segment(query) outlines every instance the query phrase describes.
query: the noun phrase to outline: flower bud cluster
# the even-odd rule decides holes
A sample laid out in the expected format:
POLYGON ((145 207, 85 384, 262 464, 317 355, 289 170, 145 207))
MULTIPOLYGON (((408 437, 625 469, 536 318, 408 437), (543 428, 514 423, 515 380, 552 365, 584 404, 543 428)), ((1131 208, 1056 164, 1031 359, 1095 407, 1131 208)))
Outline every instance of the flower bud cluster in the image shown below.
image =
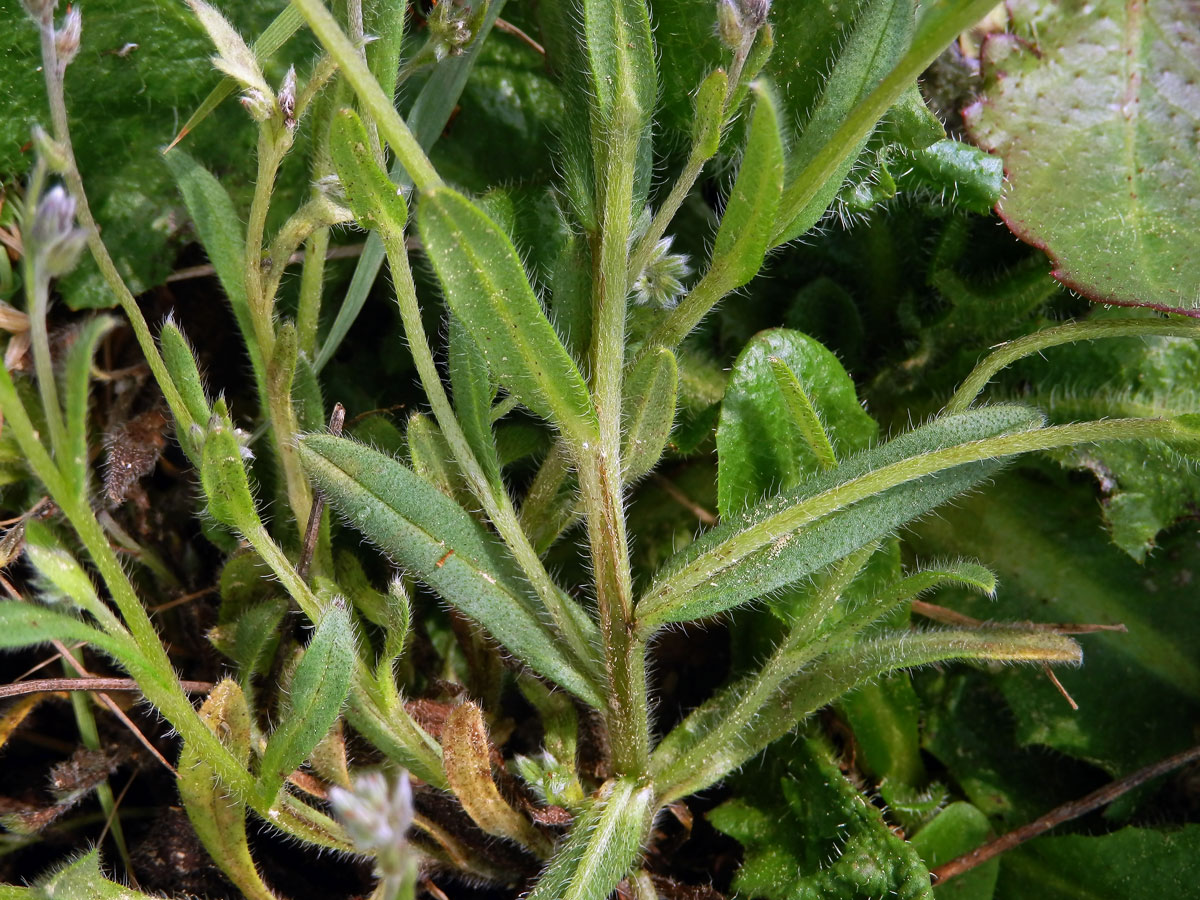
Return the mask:
POLYGON ((436 59, 440 60, 448 56, 460 55, 470 43, 481 27, 488 4, 482 0, 475 0, 474 5, 466 5, 459 0, 442 0, 432 11, 427 21, 432 51, 436 59))
POLYGON ((54 38, 55 48, 59 72, 64 72, 68 65, 75 59, 80 47, 82 17, 78 7, 70 7, 67 12, 62 24, 55 32, 54 38))
POLYGON ((392 784, 383 772, 375 771, 357 775, 350 790, 337 787, 329 789, 329 799, 332 807, 345 826, 347 832, 358 849, 375 857, 378 871, 385 878, 398 876, 410 866, 413 856, 407 845, 407 833, 413 821, 412 789, 407 773, 403 772, 392 784))

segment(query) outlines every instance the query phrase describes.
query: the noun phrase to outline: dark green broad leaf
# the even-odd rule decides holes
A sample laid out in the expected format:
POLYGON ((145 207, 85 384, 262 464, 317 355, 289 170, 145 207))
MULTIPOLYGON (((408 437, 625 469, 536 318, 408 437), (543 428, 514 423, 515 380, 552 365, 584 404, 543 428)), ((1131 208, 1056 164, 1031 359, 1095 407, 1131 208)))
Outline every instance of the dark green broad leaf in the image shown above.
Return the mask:
POLYGON ((1194 80, 1195 47, 1200 41, 1200 22, 1191 3, 1181 0, 1160 0, 1152 4, 1133 4, 1112 0, 1097 3, 1024 0, 1011 6, 1013 35, 990 38, 984 50, 985 94, 967 113, 967 122, 978 143, 1003 157, 1011 186, 997 208, 1017 235, 1051 254, 1058 280, 1095 299, 1195 309, 1200 290, 1200 251, 1193 237, 1200 225, 1200 165, 1195 130, 1200 111, 1200 90, 1194 80), (1069 161, 1067 165, 1049 164, 1050 159, 1069 161))
MULTIPOLYGON (((962 801, 949 804, 912 837, 912 844, 928 867, 932 869, 975 849, 991 836, 992 828, 986 816, 976 807, 962 801)), ((1000 859, 993 859, 950 881, 937 885, 933 896, 939 900, 992 900, 1000 865, 1000 859)))
POLYGON ((707 815, 715 827, 743 844, 746 859, 733 882, 738 895, 773 900, 866 900, 886 896, 909 900, 932 897, 928 872, 914 848, 897 836, 879 812, 842 774, 823 739, 810 738, 783 749, 774 749, 732 781, 737 795, 707 815))
POLYGON ((583 376, 555 333, 531 287, 513 245, 498 225, 465 197, 448 188, 438 188, 422 196, 417 214, 425 249, 442 284, 450 308, 470 333, 496 379, 527 407, 560 427, 571 441, 577 444, 592 440, 596 430, 595 415, 583 376))
MULTIPOLYGON (((179 244, 177 197, 170 175, 159 163, 159 149, 169 142, 184 116, 219 79, 210 62, 213 47, 184 3, 165 4, 157 0, 91 0, 82 6, 83 22, 80 53, 66 71, 65 89, 76 153, 91 206, 119 270, 136 295, 156 285, 167 275, 179 244)), ((0 2, 0 58, 5 59, 4 90, 0 94, 0 170, 11 175, 25 173, 35 155, 27 150, 32 123, 50 124, 36 29, 18 0, 0 2)), ((254 167, 254 132, 245 112, 235 103, 217 113, 221 127, 203 130, 194 149, 236 180, 249 185, 254 167)), ((116 302, 93 263, 88 259, 59 285, 66 300, 74 308, 111 306, 116 302)), ((247 33, 257 33, 278 10, 278 3, 250 0, 224 7, 247 33)), ((67 6, 58 4, 59 19, 67 6)))
POLYGON ((1123 900, 1159 900, 1163 898, 1195 898, 1200 880, 1200 825, 1191 825, 1160 830, 1130 827, 1104 836, 1069 835, 1039 838, 1005 854, 1001 859, 1000 874, 995 893, 996 900, 1024 900, 1033 896, 1043 900, 1098 900, 1119 897, 1123 900))
MULTIPOLYGON (((1194 744, 1193 726, 1200 712, 1200 631, 1195 612, 1194 573, 1200 569, 1200 549, 1190 528, 1168 535, 1159 553, 1140 566, 1111 545, 1097 525, 1094 496, 1086 484, 1067 484, 1062 474, 1049 484, 1016 474, 1005 477, 984 496, 973 497, 918 526, 914 540, 917 551, 926 555, 967 553, 995 568, 1000 584, 995 603, 958 593, 943 596, 939 602, 980 619, 1125 625, 1129 631, 1081 635, 1086 660, 1082 670, 1060 672, 1060 680, 1081 707, 1073 711, 1053 685, 1032 671, 1007 670, 994 677, 1016 717, 1017 740, 1026 745, 1044 745, 1101 766, 1116 777, 1194 744)), ((954 754, 953 743, 941 745, 939 756, 954 754)))
POLYGON ((356 660, 353 626, 345 606, 336 602, 325 611, 292 676, 286 709, 268 740, 260 762, 260 769, 255 790, 263 806, 272 805, 286 778, 305 761, 334 725, 349 691, 356 660))
POLYGON ((521 585, 512 562, 499 543, 450 498, 392 458, 348 440, 324 435, 309 435, 299 444, 300 459, 315 484, 354 526, 457 609, 486 629, 497 641, 533 670, 556 682, 587 702, 600 706, 603 702, 595 686, 567 661, 561 642, 541 619, 532 599, 521 585))
POLYGON ((877 426, 860 405, 853 382, 832 352, 807 335, 785 329, 775 329, 758 334, 737 356, 723 402, 717 431, 718 473, 718 508, 723 517, 732 516, 774 489, 793 487, 803 478, 819 471, 817 457, 786 399, 770 360, 779 360, 789 368, 815 410, 837 456, 844 457, 868 447, 877 434, 877 426))
MULTIPOLYGON (((1047 351, 1046 361, 1034 356, 1015 367, 1011 384, 1029 378, 1036 387, 1032 398, 1053 421, 1068 422, 1096 416, 1176 415, 1200 412, 1200 401, 1194 387, 1200 379, 1200 340, 1149 336, 1082 342, 1047 351)), ((1158 534, 1177 521, 1192 516, 1200 500, 1200 480, 1196 476, 1194 455, 1189 459, 1167 445, 1158 442, 1126 446, 1114 445, 1079 448, 1052 454, 1060 463, 1092 474, 1101 493, 1103 518, 1110 527, 1113 542, 1140 563, 1155 546, 1158 534)), ((1130 311, 1097 310, 1089 320, 1128 318, 1130 311)))
POLYGON ((1041 415, 1023 406, 995 406, 973 411, 970 415, 945 417, 915 429, 882 446, 854 455, 833 470, 810 478, 725 521, 669 560, 655 577, 638 606, 646 628, 669 621, 686 621, 718 613, 797 581, 921 516, 993 475, 1002 463, 996 459, 968 462, 919 477, 915 468, 903 481, 878 489, 870 487, 870 473, 905 460, 992 436, 1038 427, 1041 415))

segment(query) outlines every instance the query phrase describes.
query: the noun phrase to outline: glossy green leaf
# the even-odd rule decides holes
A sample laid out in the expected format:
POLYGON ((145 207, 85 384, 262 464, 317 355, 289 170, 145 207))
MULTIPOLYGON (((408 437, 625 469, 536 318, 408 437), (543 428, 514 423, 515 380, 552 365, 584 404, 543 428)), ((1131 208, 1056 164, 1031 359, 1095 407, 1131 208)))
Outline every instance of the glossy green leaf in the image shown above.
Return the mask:
POLYGON ((994 603, 959 592, 943 593, 938 602, 979 619, 1060 623, 1124 624, 1129 632, 1104 632, 1080 637, 1088 653, 1087 665, 1079 672, 1062 672, 1059 678, 1081 708, 1073 710, 1048 680, 1017 671, 1002 672, 995 682, 1015 713, 1018 741, 1025 745, 1044 745, 1088 761, 1118 776, 1194 744, 1192 724, 1200 711, 1200 640, 1193 601, 1193 573, 1200 570, 1200 554, 1193 535, 1183 531, 1166 540, 1161 553, 1140 566, 1110 544, 1098 526, 1094 496, 1088 485, 1027 479, 1014 474, 1001 480, 984 497, 974 497, 920 524, 916 532, 915 549, 922 554, 961 553, 973 555, 997 569, 1001 584, 994 603), (1139 718, 1139 728, 1129 728, 1130 717, 1145 709, 1155 709, 1155 716, 1139 718))
POLYGON ((995 896, 996 900, 1023 900, 1032 896, 1049 900, 1106 900, 1117 896, 1125 900, 1157 900, 1168 897, 1186 898, 1194 895, 1200 876, 1200 826, 1189 824, 1171 831, 1131 827, 1103 836, 1073 835, 1041 837, 1003 855, 995 896))
POLYGON ((349 692, 356 662, 353 627, 345 606, 335 603, 325 611, 292 676, 286 710, 270 736, 262 756, 255 791, 263 806, 272 805, 287 777, 303 762, 334 725, 349 692))
POLYGON ((75 337, 67 356, 62 378, 68 459, 58 461, 75 486, 76 492, 81 496, 86 495, 88 469, 88 411, 93 359, 100 341, 117 325, 117 320, 110 316, 100 315, 88 319, 75 337))
MULTIPOLYGON (((180 327, 169 317, 160 331, 159 337, 160 349, 168 372, 195 423, 202 425, 209 421, 211 411, 194 352, 180 327)), ((181 434, 181 442, 190 447, 190 436, 185 439, 181 434)), ((198 448, 193 448, 193 452, 198 452, 198 448)))
POLYGON ((530 409, 557 425, 576 444, 593 439, 597 426, 586 384, 576 365, 559 340, 533 292, 513 246, 502 230, 470 201, 450 188, 439 188, 422 196, 417 215, 427 254, 443 286, 448 304, 473 338, 494 377, 530 409))
POLYGON ((577 815, 569 833, 528 896, 529 900, 603 900, 611 894, 620 880, 626 876, 641 852, 641 845, 655 811, 654 788, 649 785, 640 786, 632 780, 619 779, 607 782, 584 810, 577 815))
POLYGON ((892 896, 907 900, 932 898, 927 871, 914 849, 893 832, 879 811, 843 776, 824 741, 812 738, 769 753, 764 761, 735 779, 737 796, 708 814, 709 821, 719 830, 743 843, 746 859, 733 882, 738 895, 771 900, 856 900, 892 896))
MULTIPOLYGON (((178 786, 185 809, 197 835, 215 862, 248 900, 275 900, 275 896, 263 882, 251 857, 247 839, 245 802, 231 795, 201 754, 186 742, 180 755, 178 786)), ((235 682, 226 678, 215 686, 200 709, 200 717, 243 766, 249 762, 251 743, 251 720, 245 697, 235 682)))
POLYGON ((819 470, 817 458, 778 381, 771 360, 778 360, 786 365, 810 398, 836 454, 845 456, 868 447, 877 434, 877 426, 861 406, 852 380, 833 354, 814 339, 795 331, 776 329, 758 334, 738 356, 723 400, 717 434, 718 472, 718 509, 723 517, 731 517, 771 490, 794 487, 802 478, 819 470))
POLYGON ((254 333, 244 279, 246 250, 244 230, 239 216, 227 191, 213 175, 190 156, 176 149, 165 157, 166 164, 178 186, 202 243, 229 301, 256 372, 264 373, 264 366, 254 333))
POLYGON ((832 471, 812 477, 713 528, 662 567, 638 605, 645 629, 668 621, 685 621, 717 613, 792 583, 917 518, 982 481, 997 470, 1001 461, 992 459, 940 467, 937 472, 924 472, 918 458, 983 438, 1037 427, 1040 415, 1018 406, 996 406, 967 415, 942 418, 913 430, 877 448, 853 456, 832 471), (914 466, 910 474, 898 475, 914 466), (866 487, 878 481, 879 488, 866 487))
POLYGON ((622 459, 625 469, 623 478, 628 483, 647 474, 661 457, 673 426, 675 417, 678 381, 678 368, 674 354, 668 348, 661 348, 644 357, 628 376, 623 387, 626 398, 624 405, 626 417, 624 428, 625 433, 622 459))
POLYGON ((334 115, 330 136, 330 153, 348 203, 359 225, 366 230, 381 229, 394 236, 402 234, 407 220, 407 207, 402 188, 394 183, 376 160, 366 128, 358 114, 353 109, 342 109, 334 115))
POLYGON ((456 317, 451 316, 449 322, 449 374, 457 417, 473 453, 493 486, 503 491, 500 475, 500 464, 495 437, 492 431, 491 410, 496 392, 484 357, 466 329, 456 317))
POLYGON ((843 147, 840 164, 834 174, 805 202, 798 193, 799 176, 813 161, 853 110, 899 61, 908 48, 914 31, 915 5, 911 0, 868 0, 855 17, 852 29, 841 46, 817 104, 791 150, 788 169, 788 188, 782 201, 775 243, 785 242, 805 233, 818 222, 840 189, 843 182, 862 147, 843 147))
POLYGON ((713 282, 713 292, 722 295, 745 285, 759 272, 768 249, 783 186, 784 170, 783 148, 777 100, 765 83, 754 86, 755 104, 745 151, 737 178, 726 204, 714 245, 709 269, 704 278, 713 282))
MULTIPOLYGON (((992 828, 986 816, 976 807, 964 802, 955 802, 947 806, 912 838, 912 844, 928 867, 932 869, 976 848, 991 836, 992 828)), ((1000 866, 1000 859, 993 859, 947 882, 935 886, 934 897, 938 900, 992 900, 1000 866)))
POLYGON ((1195 141, 1200 95, 1189 71, 1200 36, 1200 24, 1190 3, 1170 0, 1134 5, 1113 0, 1100 3, 1025 1, 1012 5, 1012 34, 988 40, 984 52, 985 94, 966 114, 971 133, 981 146, 1002 156, 1011 186, 997 208, 1016 234, 1051 254, 1057 279, 1094 299, 1187 308, 1195 315, 1200 288, 1200 251, 1191 236, 1200 226, 1200 160, 1195 141), (1071 160, 1065 168, 1048 163, 1050 158, 1071 160))
POLYGON ((560 640, 541 619, 533 600, 519 583, 512 563, 500 545, 456 503, 395 460, 345 439, 312 434, 301 441, 299 449, 301 460, 314 483, 352 524, 456 608, 486 629, 494 638, 530 668, 562 685, 589 704, 603 705, 595 686, 568 663, 560 640))

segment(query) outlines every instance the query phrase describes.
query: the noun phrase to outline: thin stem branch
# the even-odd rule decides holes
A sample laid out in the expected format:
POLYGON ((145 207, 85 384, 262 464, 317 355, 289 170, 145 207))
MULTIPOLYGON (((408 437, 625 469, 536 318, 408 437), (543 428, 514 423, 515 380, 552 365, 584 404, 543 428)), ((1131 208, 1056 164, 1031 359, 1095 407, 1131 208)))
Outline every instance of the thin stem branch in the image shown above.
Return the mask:
POLYGON ((1077 322, 1047 329, 1016 339, 1002 345, 978 364, 946 405, 945 413, 964 412, 983 391, 991 379, 1001 370, 1020 359, 1053 347, 1075 342, 1095 340, 1100 338, 1162 336, 1200 339, 1200 322, 1194 322, 1152 318, 1148 319, 1117 319, 1077 322))
POLYGON ((1080 799, 1066 803, 1033 821, 931 870, 930 874, 934 884, 939 885, 978 866, 991 859, 1066 822, 1109 804, 1122 795, 1147 782, 1200 759, 1200 744, 1189 749, 1142 768, 1095 791, 1080 799))
MULTIPOLYGON (((137 693, 142 691, 141 687, 133 678, 97 677, 87 677, 43 678, 0 685, 0 699, 36 693, 57 693, 75 691, 126 692, 137 693)), ((210 682, 181 680, 180 685, 186 693, 206 694, 213 688, 214 684, 210 682)))

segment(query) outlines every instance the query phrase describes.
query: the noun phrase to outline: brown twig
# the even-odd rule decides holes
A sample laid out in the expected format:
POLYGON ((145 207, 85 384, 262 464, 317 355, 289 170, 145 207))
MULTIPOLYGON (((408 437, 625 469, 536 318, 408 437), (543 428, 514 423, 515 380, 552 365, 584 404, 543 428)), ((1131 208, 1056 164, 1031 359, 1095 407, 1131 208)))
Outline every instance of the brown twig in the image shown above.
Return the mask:
MULTIPOLYGON (((1017 623, 1003 622, 1003 628, 1027 628, 1031 630, 1052 632, 1065 635, 1094 633, 1103 631, 1127 632, 1127 627, 1123 624, 1063 623, 1039 623, 1029 622, 1017 623)), ((967 615, 945 607, 919 600, 913 600, 911 607, 912 611, 925 617, 944 624, 974 628, 987 627, 994 624, 967 615)))
POLYGON ((684 507, 703 523, 707 525, 716 525, 718 521, 717 516, 691 499, 671 481, 660 473, 653 476, 655 481, 671 498, 684 507))
POLYGON ((933 884, 941 884, 1057 826, 1108 804, 1123 794, 1153 779, 1189 763, 1200 759, 1200 744, 1187 750, 1152 764, 1107 785, 1078 800, 1066 803, 1034 821, 986 843, 978 848, 931 870, 933 884))
MULTIPOLYGON (((142 690, 132 678, 93 677, 37 679, 3 685, 0 685, 0 699, 40 692, 51 693, 74 691, 135 692, 142 690)), ((199 694, 208 693, 214 686, 212 682, 192 681, 180 681, 184 692, 199 694)))
POLYGON ((540 55, 546 57, 546 51, 544 47, 527 33, 517 26, 510 22, 502 18, 497 18, 494 24, 496 30, 512 35, 516 37, 540 55))
MULTIPOLYGON (((166 277, 166 282, 171 283, 216 275, 216 268, 211 264, 202 264, 176 270, 166 277)), ((357 257, 362 254, 365 244, 358 244, 332 247, 325 253, 325 260, 331 260, 357 257)), ((290 256, 287 265, 293 265, 303 263, 305 256, 305 251, 297 251, 290 256)))
MULTIPOLYGON (((305 580, 314 554, 319 534, 319 527, 325 504, 324 498, 318 490, 314 496, 304 535, 301 554, 296 566, 296 571, 300 578, 305 580)), ((329 422, 329 433, 335 436, 341 436, 345 419, 345 408, 340 402, 335 404, 329 422)))

